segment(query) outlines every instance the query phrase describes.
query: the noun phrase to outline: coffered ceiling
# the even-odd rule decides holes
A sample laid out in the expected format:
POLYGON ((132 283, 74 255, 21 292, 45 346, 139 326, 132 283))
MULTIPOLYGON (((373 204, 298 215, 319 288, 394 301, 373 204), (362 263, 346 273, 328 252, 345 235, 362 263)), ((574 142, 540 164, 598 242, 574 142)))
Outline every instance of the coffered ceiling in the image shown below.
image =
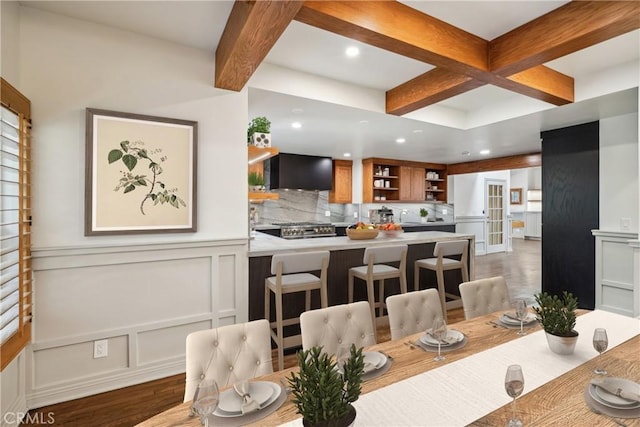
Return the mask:
POLYGON ((250 88, 250 116, 266 115, 273 121, 272 134, 282 151, 339 156, 348 151, 356 157, 387 156, 449 163, 478 159, 480 148, 491 149, 491 157, 536 151, 540 148, 539 131, 638 110, 637 88, 615 90, 592 97, 582 96, 581 89, 593 76, 623 67, 639 67, 640 11, 638 2, 517 1, 494 2, 480 1, 330 2, 252 2, 235 5, 227 1, 142 1, 138 2, 80 1, 24 1, 20 4, 152 36, 216 53, 216 86, 235 90, 243 88, 257 67, 263 62, 340 81, 386 93, 386 114, 363 110, 250 88), (345 47, 358 46, 361 54, 355 59, 344 56, 345 47), (289 127, 293 120, 303 123, 301 130, 289 127), (396 137, 406 138, 404 144, 395 144, 396 137), (470 151, 470 156, 460 157, 463 151, 470 151))

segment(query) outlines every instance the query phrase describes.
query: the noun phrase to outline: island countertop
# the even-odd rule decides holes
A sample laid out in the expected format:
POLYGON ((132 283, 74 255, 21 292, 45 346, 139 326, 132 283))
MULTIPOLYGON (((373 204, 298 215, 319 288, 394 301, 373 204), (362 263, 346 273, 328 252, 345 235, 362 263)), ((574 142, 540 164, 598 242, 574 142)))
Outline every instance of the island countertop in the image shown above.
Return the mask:
MULTIPOLYGON (((469 239, 473 242, 475 236, 471 234, 454 233, 435 231, 424 231, 420 232, 403 233, 396 237, 387 237, 381 232, 375 239, 361 240, 353 240, 345 236, 298 239, 285 239, 258 232, 255 238, 250 240, 248 256, 253 257, 269 256, 278 253, 297 251, 304 251, 327 250, 332 251, 362 248, 392 244, 407 244, 434 243, 440 241, 463 239, 469 239)), ((473 251, 473 243, 470 247, 473 251)))

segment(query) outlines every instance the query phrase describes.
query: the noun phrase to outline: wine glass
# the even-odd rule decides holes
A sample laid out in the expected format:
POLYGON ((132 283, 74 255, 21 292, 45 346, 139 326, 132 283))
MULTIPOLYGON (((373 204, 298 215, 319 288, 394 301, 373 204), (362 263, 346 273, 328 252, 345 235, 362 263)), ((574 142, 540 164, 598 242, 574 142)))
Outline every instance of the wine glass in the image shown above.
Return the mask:
POLYGON ((508 423, 508 427, 522 427, 522 421, 518 418, 516 418, 516 399, 523 392, 524 386, 524 380, 522 370, 520 365, 509 365, 505 377, 505 389, 508 395, 513 398, 512 411, 512 417, 508 423))
POLYGON ((432 337, 438 342, 438 354, 433 360, 437 361, 441 361, 445 359, 445 357, 441 355, 441 345, 442 341, 446 338, 447 334, 447 327, 446 323, 443 318, 439 317, 434 320, 432 325, 431 332, 432 337))
POLYGON ((523 328, 523 322, 526 318, 528 314, 528 309, 526 300, 521 299, 516 301, 515 309, 515 313, 517 318, 520 322, 520 329, 517 334, 521 336, 528 334, 523 328))
POLYGON ((194 403, 194 409, 199 416, 205 427, 209 426, 208 416, 213 413, 218 406, 219 398, 219 392, 218 387, 215 381, 204 379, 199 384, 197 398, 194 403))
MULTIPOLYGON (((601 356, 603 352, 607 349, 608 345, 608 339, 606 329, 602 328, 597 328, 594 330, 593 341, 593 348, 600 353, 598 359, 600 365, 601 363, 601 356)), ((607 370, 600 368, 596 368, 594 371, 595 374, 600 375, 607 375, 607 370)))

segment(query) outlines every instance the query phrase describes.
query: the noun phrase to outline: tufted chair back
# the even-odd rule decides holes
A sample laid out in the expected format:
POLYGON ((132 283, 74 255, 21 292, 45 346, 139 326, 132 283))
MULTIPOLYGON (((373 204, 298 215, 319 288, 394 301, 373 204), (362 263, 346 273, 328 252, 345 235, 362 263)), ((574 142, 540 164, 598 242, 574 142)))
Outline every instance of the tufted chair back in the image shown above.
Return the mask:
POLYGON ((465 319, 470 319, 500 310, 507 310, 511 308, 510 298, 508 288, 504 277, 500 276, 466 282, 460 284, 459 288, 465 315, 465 319))
POLYGON ((430 328, 436 317, 443 317, 442 309, 438 292, 436 288, 430 288, 425 290, 393 295, 386 299, 391 335, 392 340, 423 331, 430 328))
POLYGON ((366 300, 355 303, 331 306, 326 308, 307 311, 300 315, 300 324, 302 336, 302 345, 305 350, 315 346, 323 346, 326 353, 335 354, 339 346, 354 343, 358 348, 376 344, 369 304, 366 300))
POLYGON ((184 402, 192 400, 199 381, 205 378, 214 379, 221 388, 236 382, 268 374, 273 372, 270 339, 269 323, 265 318, 250 322, 219 327, 219 328, 194 332, 189 334, 186 339, 186 382, 184 398, 184 402))

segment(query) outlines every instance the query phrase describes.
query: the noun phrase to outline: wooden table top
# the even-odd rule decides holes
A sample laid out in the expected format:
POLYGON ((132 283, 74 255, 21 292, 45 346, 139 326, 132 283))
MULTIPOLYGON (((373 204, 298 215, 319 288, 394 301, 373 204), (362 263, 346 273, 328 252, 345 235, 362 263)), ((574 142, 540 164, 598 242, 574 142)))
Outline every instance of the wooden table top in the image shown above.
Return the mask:
MULTIPOLYGON (((405 342, 417 340, 423 333, 418 333, 400 340, 389 341, 371 346, 366 350, 381 351, 394 358, 394 362, 389 371, 380 377, 362 383, 362 394, 367 393, 455 361, 518 338, 517 329, 508 329, 494 325, 503 312, 499 312, 456 323, 450 326, 470 337, 467 344, 462 348, 446 353, 446 360, 439 362, 433 361, 433 357, 425 357, 425 352, 420 349, 408 346, 405 342)), ((585 363, 518 399, 518 414, 526 426, 535 425, 554 425, 573 426, 596 425, 617 425, 602 416, 591 412, 585 404, 581 393, 566 393, 566 390, 583 389, 591 376, 591 372, 599 362, 595 358, 585 363)), ((611 375, 640 381, 640 365, 638 361, 640 346, 640 334, 603 354, 602 361, 611 375)), ((137 425, 143 427, 201 426, 198 418, 189 417, 189 403, 182 403, 137 425)), ((290 395, 287 400, 277 411, 255 424, 262 426, 274 426, 299 418, 290 395)), ((489 426, 506 425, 511 413, 511 405, 506 405, 470 424, 474 426, 489 426)), ((261 377, 260 380, 279 382, 281 378, 287 377, 296 367, 261 377)), ((640 425, 640 420, 628 420, 628 425, 640 425)), ((537 324, 527 330, 533 332, 541 329, 537 324)), ((580 314, 586 313, 583 309, 580 314)))

